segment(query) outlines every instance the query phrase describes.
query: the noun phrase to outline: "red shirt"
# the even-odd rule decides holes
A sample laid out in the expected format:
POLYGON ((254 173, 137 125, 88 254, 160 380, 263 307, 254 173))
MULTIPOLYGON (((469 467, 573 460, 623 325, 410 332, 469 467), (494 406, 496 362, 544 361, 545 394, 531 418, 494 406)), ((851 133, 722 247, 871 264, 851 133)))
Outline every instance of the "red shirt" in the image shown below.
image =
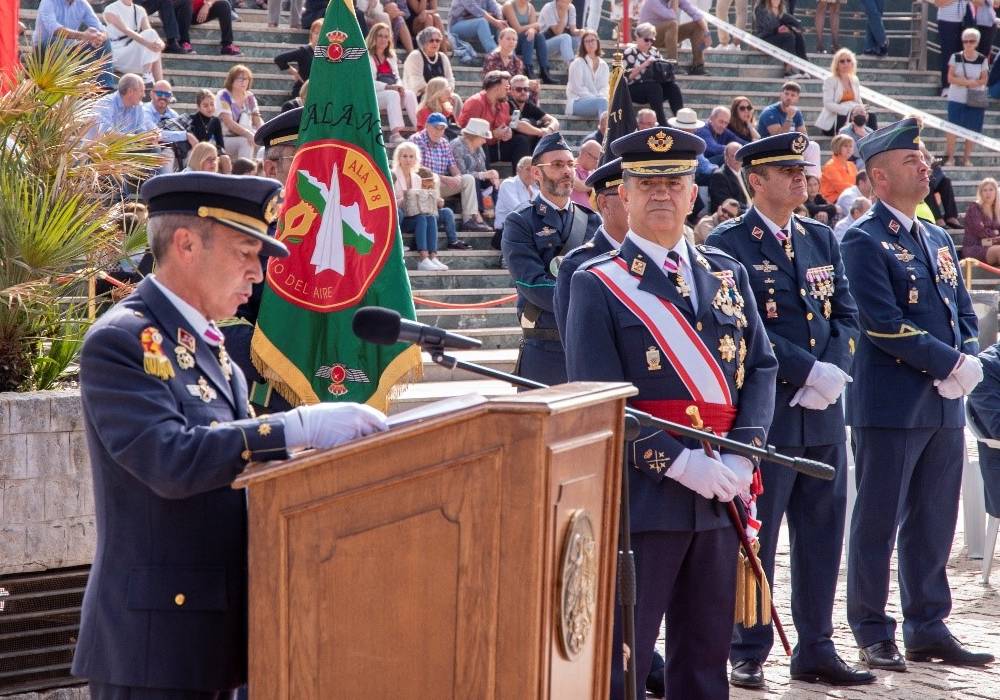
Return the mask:
MULTIPOLYGON (((510 122, 510 110, 508 101, 504 100, 491 107, 486 97, 486 93, 484 89, 477 94, 467 99, 464 103, 457 123, 464 128, 472 117, 481 118, 489 122, 491 130, 504 126, 508 126, 510 122)), ((497 143, 496 139, 492 138, 486 141, 489 146, 497 143)))

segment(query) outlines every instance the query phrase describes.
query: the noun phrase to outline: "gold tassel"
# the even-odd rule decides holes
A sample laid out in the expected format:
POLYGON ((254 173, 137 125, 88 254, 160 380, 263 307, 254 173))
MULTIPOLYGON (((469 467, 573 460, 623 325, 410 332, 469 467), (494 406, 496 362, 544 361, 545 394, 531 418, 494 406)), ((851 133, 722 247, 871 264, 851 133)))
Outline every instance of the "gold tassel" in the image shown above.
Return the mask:
POLYGON ((746 558, 746 564, 744 570, 744 575, 746 580, 745 589, 746 594, 745 603, 744 627, 752 627, 757 625, 758 618, 757 611, 757 585, 749 555, 746 558))
POLYGON ((738 556, 736 579, 735 613, 734 617, 737 624, 743 624, 744 616, 745 580, 744 582, 745 557, 741 549, 738 556))
POLYGON ((771 614, 771 593, 769 584, 765 574, 761 581, 761 623, 764 625, 770 625, 772 621, 771 614))

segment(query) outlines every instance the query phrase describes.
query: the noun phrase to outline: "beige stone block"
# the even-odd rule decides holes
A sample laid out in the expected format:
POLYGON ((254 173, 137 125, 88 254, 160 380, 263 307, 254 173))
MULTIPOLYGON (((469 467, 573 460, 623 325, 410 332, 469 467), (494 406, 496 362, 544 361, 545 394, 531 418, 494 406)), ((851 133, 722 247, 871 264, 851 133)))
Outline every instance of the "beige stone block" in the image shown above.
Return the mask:
POLYGON ((74 475, 76 471, 70 460, 70 433, 60 432, 44 432, 27 434, 26 449, 26 468, 28 477, 61 477, 74 475))
POLYGON ((45 486, 43 481, 38 479, 7 480, 3 493, 4 505, 3 510, 5 523, 12 524, 41 523, 44 519, 45 486))
POLYGON ((89 479, 91 472, 88 447, 85 433, 81 431, 76 431, 69 434, 69 461, 73 472, 79 476, 85 476, 89 479))
POLYGON ((0 574, 10 573, 22 570, 21 566, 26 550, 26 525, 6 525, 0 528, 0 574))
POLYGON ((83 415, 79 392, 60 391, 54 392, 50 402, 50 431, 70 432, 83 429, 83 415))
POLYGON ((27 477, 27 454, 26 449, 27 437, 23 435, 0 435, 0 478, 21 479, 27 477))
POLYGON ((0 392, 0 436, 6 435, 10 433, 10 412, 9 403, 14 394, 10 392, 0 392))
POLYGON ((58 520, 83 515, 85 502, 81 492, 81 485, 79 480, 73 478, 45 479, 44 494, 44 520, 49 521, 58 520))
POLYGON ((69 566, 89 564, 93 562, 96 546, 96 526, 93 516, 71 520, 66 527, 67 539, 67 549, 64 565, 69 566))
POLYGON ((26 525, 26 542, 25 565, 39 565, 45 567, 51 567, 62 566, 67 554, 67 528, 61 523, 38 523, 26 525))
POLYGON ((8 402, 10 413, 9 433, 42 433, 50 430, 50 408, 51 392, 27 392, 13 394, 8 402))

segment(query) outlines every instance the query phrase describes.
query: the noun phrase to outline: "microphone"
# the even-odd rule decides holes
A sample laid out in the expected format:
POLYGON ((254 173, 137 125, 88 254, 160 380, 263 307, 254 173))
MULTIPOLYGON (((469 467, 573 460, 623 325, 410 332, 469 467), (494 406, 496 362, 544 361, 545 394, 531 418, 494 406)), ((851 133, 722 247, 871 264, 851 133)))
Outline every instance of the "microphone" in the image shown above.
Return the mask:
POLYGON ((352 329, 355 335, 365 341, 381 345, 392 345, 398 342, 411 342, 428 349, 473 349, 481 346, 481 341, 457 334, 451 333, 443 329, 414 321, 403 319, 397 311, 381 307, 374 306, 358 309, 352 321, 352 329))

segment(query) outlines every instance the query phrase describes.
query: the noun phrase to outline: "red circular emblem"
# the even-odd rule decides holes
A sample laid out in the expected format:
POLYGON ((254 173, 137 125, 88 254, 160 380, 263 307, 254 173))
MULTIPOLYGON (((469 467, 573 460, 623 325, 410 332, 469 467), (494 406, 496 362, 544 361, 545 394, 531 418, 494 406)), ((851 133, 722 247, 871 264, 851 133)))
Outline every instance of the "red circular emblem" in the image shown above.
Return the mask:
POLYGON ((343 383, 346 378, 346 370, 344 366, 340 364, 334 364, 331 368, 331 372, 330 377, 332 382, 337 383, 343 383))
POLYGON ((328 312, 350 307, 358 303, 380 271, 392 247, 397 225, 396 208, 389 183, 370 155, 353 144, 333 139, 312 142, 299 150, 291 165, 284 204, 278 222, 277 237, 288 246, 291 255, 283 259, 273 258, 269 261, 267 276, 271 287, 284 299, 303 308, 328 312))
POLYGON ((344 51, 342 46, 338 44, 332 44, 327 47, 327 55, 328 59, 335 62, 341 60, 343 55, 344 51))

